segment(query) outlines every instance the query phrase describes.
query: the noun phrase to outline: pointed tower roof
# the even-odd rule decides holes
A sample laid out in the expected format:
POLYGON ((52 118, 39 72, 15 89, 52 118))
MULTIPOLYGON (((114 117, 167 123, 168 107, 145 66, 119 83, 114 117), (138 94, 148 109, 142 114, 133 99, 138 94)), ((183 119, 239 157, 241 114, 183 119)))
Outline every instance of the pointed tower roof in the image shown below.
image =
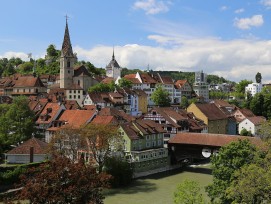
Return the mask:
POLYGON ((68 56, 72 57, 70 56, 73 56, 73 52, 71 43, 70 38, 67 19, 66 17, 66 24, 64 38, 62 46, 61 55, 63 57, 68 56))
POLYGON ((106 68, 110 68, 115 67, 116 68, 120 68, 120 67, 118 63, 115 59, 114 51, 114 47, 113 49, 113 52, 112 59, 106 67, 106 68))

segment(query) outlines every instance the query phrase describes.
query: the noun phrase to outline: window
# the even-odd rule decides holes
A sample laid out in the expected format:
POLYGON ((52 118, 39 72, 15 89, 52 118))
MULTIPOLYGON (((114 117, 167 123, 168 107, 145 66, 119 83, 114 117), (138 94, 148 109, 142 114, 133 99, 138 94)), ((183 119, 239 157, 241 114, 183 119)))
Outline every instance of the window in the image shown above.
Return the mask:
MULTIPOLYGON (((70 61, 68 59, 67 63, 67 67, 70 67, 70 61)), ((69 71, 68 72, 69 74, 69 71)))
POLYGON ((74 95, 74 99, 76 99, 76 95, 74 95))

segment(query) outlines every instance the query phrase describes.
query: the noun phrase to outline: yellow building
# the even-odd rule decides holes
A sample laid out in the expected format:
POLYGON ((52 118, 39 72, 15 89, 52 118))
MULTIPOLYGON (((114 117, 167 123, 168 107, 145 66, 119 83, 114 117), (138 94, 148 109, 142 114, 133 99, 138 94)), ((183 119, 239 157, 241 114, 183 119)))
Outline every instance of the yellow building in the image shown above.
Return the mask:
POLYGON ((204 121, 205 125, 206 123, 208 127, 208 133, 225 134, 227 134, 228 118, 215 104, 203 103, 192 103, 187 109, 188 112, 192 112, 195 116, 204 121))
POLYGON ((138 107, 139 105, 138 110, 141 111, 143 114, 147 113, 148 110, 147 109, 148 103, 147 98, 147 94, 142 90, 138 89, 134 89, 134 90, 138 96, 138 107))

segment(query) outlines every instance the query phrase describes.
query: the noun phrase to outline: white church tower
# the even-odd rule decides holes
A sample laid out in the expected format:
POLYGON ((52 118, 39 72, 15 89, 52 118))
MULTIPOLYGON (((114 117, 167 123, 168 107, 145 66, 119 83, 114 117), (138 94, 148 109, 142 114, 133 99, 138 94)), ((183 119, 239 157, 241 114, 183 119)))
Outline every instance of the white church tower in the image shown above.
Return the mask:
POLYGON ((61 54, 60 59, 60 88, 68 89, 69 88, 72 86, 73 82, 74 69, 73 68, 74 64, 76 61, 76 57, 73 53, 72 47, 70 39, 68 26, 67 19, 66 17, 66 25, 63 43, 62 46, 61 54))
POLYGON ((118 79, 116 78, 121 77, 121 73, 122 69, 119 65, 117 61, 115 59, 114 50, 113 48, 113 52, 112 59, 106 67, 106 75, 107 77, 111 77, 115 79, 118 79))

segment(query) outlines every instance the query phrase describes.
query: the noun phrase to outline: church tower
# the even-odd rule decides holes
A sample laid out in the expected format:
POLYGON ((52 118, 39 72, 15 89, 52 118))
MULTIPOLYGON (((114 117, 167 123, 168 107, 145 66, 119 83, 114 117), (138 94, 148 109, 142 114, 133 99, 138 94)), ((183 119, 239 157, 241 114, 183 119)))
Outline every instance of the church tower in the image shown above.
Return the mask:
POLYGON ((76 57, 73 53, 72 47, 70 39, 68 26, 67 17, 66 20, 66 24, 64 38, 62 46, 61 54, 60 59, 60 88, 62 88, 66 89, 72 86, 73 82, 74 69, 73 68, 74 64, 76 61, 76 57))
POLYGON ((117 61, 115 59, 114 50, 113 48, 113 52, 112 59, 106 67, 106 75, 107 77, 111 77, 115 79, 118 79, 116 78, 121 77, 121 73, 122 69, 119 65, 117 61))

